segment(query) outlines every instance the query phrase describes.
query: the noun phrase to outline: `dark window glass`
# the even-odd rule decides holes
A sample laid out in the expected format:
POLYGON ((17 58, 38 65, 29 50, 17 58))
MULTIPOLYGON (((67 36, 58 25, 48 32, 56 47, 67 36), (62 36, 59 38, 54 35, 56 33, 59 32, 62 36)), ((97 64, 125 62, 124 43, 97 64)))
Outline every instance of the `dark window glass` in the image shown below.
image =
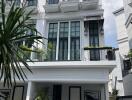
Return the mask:
POLYGON ((74 21, 72 22, 71 23, 70 39, 71 41, 70 48, 70 60, 80 60, 80 22, 78 21, 74 21))
MULTIPOLYGON (((90 46, 94 47, 98 47, 99 45, 99 40, 98 27, 98 21, 90 21, 89 24, 89 38, 90 46)), ((90 60, 100 60, 100 51, 97 49, 93 50, 90 50, 90 60)))
POLYGON ((69 27, 68 22, 61 22, 60 24, 59 37, 59 60, 68 60, 68 30, 69 28, 68 29, 68 25, 69 27))
POLYGON ((48 4, 58 4, 59 2, 59 0, 48 0, 48 4))
POLYGON ((123 61, 124 65, 124 70, 130 70, 131 69, 131 65, 130 60, 125 60, 123 61))
POLYGON ((52 48, 50 52, 49 51, 49 55, 48 60, 56 60, 56 48, 57 40, 57 36, 58 24, 56 23, 50 23, 49 26, 48 40, 48 43, 52 45, 52 48))

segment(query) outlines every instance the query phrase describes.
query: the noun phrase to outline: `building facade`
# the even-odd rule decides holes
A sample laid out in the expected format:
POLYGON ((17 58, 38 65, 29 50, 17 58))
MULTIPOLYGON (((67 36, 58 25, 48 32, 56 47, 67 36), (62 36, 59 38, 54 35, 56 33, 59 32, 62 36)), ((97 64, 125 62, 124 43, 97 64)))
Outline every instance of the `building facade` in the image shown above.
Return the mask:
POLYGON ((126 19, 125 24, 127 30, 129 41, 129 45, 131 49, 132 47, 132 28, 131 30, 132 26, 132 23, 131 25, 132 19, 132 13, 131 15, 132 9, 132 1, 130 0, 123 0, 125 13, 125 21, 126 19))
POLYGON ((18 81, 17 85, 10 89, 1 87, 1 91, 7 91, 9 97, 13 100, 34 100, 38 95, 40 93, 46 94, 49 100, 88 100, 109 100, 108 88, 109 74, 116 65, 116 63, 113 49, 110 47, 105 47, 104 42, 103 21, 104 23, 103 15, 103 11, 101 3, 101 0, 42 0, 26 0, 33 3, 29 6, 29 10, 32 6, 37 8, 37 12, 35 12, 32 16, 33 21, 37 29, 43 36, 47 38, 42 41, 46 44, 44 46, 38 45, 39 48, 46 51, 47 54, 38 55, 34 53, 31 54, 31 59, 36 62, 33 63, 29 62, 29 64, 33 72, 33 74, 27 72, 28 79, 25 83, 18 81), (34 2, 38 4, 33 5, 34 2))
POLYGON ((125 56, 128 55, 129 52, 131 48, 131 44, 129 43, 131 43, 130 34, 129 32, 132 30, 128 29, 132 26, 131 25, 129 17, 131 16, 129 11, 132 11, 130 10, 130 6, 131 5, 126 5, 126 3, 128 4, 128 2, 125 1, 124 4, 125 2, 124 6, 125 5, 124 7, 114 12, 114 14, 116 17, 117 30, 117 34, 119 49, 120 61, 122 72, 123 79, 124 93, 125 96, 131 96, 132 94, 131 81, 132 83, 131 68, 130 59, 129 59, 125 56), (128 24, 127 24, 128 22, 130 23, 128 24), (129 21, 127 20, 129 19, 129 21))
POLYGON ((113 13, 115 16, 116 23, 117 33, 117 40, 119 49, 115 52, 117 52, 116 57, 117 57, 116 61, 117 59, 117 68, 116 68, 113 70, 111 75, 115 77, 117 77, 117 90, 119 90, 119 94, 117 95, 122 96, 126 95, 124 93, 124 89, 125 87, 123 83, 124 82, 123 80, 126 74, 126 71, 124 66, 124 62, 126 58, 125 56, 128 54, 129 50, 129 44, 127 31, 125 25, 125 17, 124 8, 121 8, 117 10, 113 13))

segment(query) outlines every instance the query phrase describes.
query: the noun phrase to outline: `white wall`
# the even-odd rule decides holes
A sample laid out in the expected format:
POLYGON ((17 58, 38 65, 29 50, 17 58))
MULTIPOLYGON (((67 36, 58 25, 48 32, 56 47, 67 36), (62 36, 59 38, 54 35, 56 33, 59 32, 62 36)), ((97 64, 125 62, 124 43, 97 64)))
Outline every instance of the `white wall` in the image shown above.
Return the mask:
POLYGON ((112 90, 115 86, 115 79, 117 76, 117 82, 116 87, 118 91, 118 95, 120 96, 124 96, 124 89, 123 84, 122 71, 122 67, 123 65, 121 60, 119 51, 116 51, 116 59, 117 67, 115 68, 114 69, 110 74, 110 78, 109 87, 109 91, 112 92, 112 90))
POLYGON ((117 34, 117 38, 119 49, 120 54, 123 59, 125 54, 126 55, 127 55, 129 50, 128 37, 128 36, 125 24, 126 20, 125 19, 125 14, 123 9, 121 12, 120 12, 116 15, 115 16, 116 22, 117 34))
MULTIPOLYGON (((132 2, 131 0, 123 0, 124 2, 125 16, 126 22, 128 19, 128 18, 130 15, 132 11, 132 7, 128 5, 128 4, 132 2)), ((129 44, 131 49, 132 47, 132 27, 131 22, 127 28, 127 32, 129 33, 127 33, 129 37, 129 44)), ((129 21, 131 21, 130 19, 129 21)))
POLYGON ((32 69, 33 73, 34 74, 27 73, 28 79, 28 80, 33 81, 38 81, 53 82, 74 82, 77 83, 75 82, 79 83, 77 82, 88 83, 104 83, 108 81, 108 75, 109 71, 104 69, 82 69, 78 68, 80 69, 32 69))
POLYGON ((123 63, 123 58, 126 57, 124 56, 128 54, 129 49, 128 40, 128 36, 127 31, 125 25, 125 15, 123 7, 122 9, 118 11, 115 15, 116 22, 117 34, 117 39, 119 48, 120 49, 116 51, 116 58, 117 66, 112 72, 110 75, 110 78, 109 89, 111 92, 113 87, 114 89, 115 83, 115 77, 117 77, 117 83, 116 85, 118 91, 119 89, 119 94, 117 95, 122 96, 124 96, 124 90, 123 83, 122 70, 124 66, 123 63))
POLYGON ((131 22, 127 29, 128 34, 129 44, 129 45, 132 50, 132 25, 131 22))
POLYGON ((132 1, 130 0, 123 0, 124 2, 123 1, 125 10, 125 15, 126 19, 127 19, 129 15, 132 11, 132 10, 131 6, 127 5, 132 1))
POLYGON ((124 80, 124 86, 125 84, 124 88, 125 94, 126 96, 131 95, 132 95, 132 74, 128 74, 128 75, 124 77, 123 82, 124 80))
MULTIPOLYGON (((64 100, 68 100, 69 98, 69 87, 72 86, 77 86, 81 87, 81 100, 84 100, 84 91, 87 91, 85 90, 90 91, 97 91, 101 93, 101 100, 106 100, 105 97, 105 85, 103 84, 76 84, 70 83, 72 84, 66 83, 68 84, 64 83, 61 83, 62 87, 62 92, 61 99, 64 100)), ((35 85, 35 87, 34 87, 36 91, 35 90, 36 93, 33 95, 30 96, 35 96, 37 94, 37 91, 41 90, 45 90, 43 89, 47 88, 49 89, 48 97, 49 95, 49 100, 52 100, 53 98, 53 85, 60 84, 59 82, 55 83, 50 82, 52 83, 39 82, 36 82, 35 85)), ((32 100, 31 98, 30 100, 32 100)))

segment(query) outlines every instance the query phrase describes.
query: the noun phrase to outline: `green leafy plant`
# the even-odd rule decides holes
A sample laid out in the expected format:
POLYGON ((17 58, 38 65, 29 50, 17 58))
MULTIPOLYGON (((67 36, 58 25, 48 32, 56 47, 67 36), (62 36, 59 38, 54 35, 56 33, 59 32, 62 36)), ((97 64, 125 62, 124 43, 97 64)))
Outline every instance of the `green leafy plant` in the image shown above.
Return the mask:
POLYGON ((35 99, 36 100, 49 100, 48 91, 49 93, 49 88, 48 87, 43 89, 42 89, 38 91, 36 96, 35 99))
MULTIPOLYGON (((23 54, 23 56, 31 61, 30 56, 27 56, 25 52, 26 51, 31 51, 32 53, 32 50, 30 50, 19 45, 24 41, 30 41, 37 42, 41 42, 40 39, 42 39, 41 35, 35 28, 31 27, 30 26, 27 22, 32 18, 30 17, 33 11, 27 11, 26 7, 16 7, 14 2, 13 4, 12 4, 9 12, 8 15, 5 13, 5 0, 2 0, 1 3, 1 17, 2 19, 0 27, 0 80, 3 80, 4 84, 4 86, 7 85, 12 85, 12 82, 16 83, 16 78, 20 80, 26 81, 24 80, 28 78, 27 77, 23 69, 24 68, 26 68, 29 72, 33 73, 32 72, 29 66, 26 61, 20 54, 23 54), (30 30, 32 31, 36 34, 28 34, 26 33, 30 30)), ((31 45, 34 46, 34 44, 31 45)))
POLYGON ((132 58, 132 49, 131 49, 128 54, 127 57, 132 58))

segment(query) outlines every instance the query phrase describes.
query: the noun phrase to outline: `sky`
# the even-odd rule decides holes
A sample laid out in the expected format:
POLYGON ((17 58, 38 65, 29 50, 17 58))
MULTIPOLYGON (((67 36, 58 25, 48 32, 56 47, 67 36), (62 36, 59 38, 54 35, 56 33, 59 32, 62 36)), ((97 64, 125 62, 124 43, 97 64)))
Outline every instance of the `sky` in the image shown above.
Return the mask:
POLYGON ((102 2, 104 10, 104 18, 105 22, 104 20, 104 26, 105 40, 105 45, 107 46, 118 47, 117 42, 117 38, 116 33, 117 35, 116 27, 115 16, 113 14, 114 11, 122 7, 123 7, 123 0, 102 0, 102 2))

